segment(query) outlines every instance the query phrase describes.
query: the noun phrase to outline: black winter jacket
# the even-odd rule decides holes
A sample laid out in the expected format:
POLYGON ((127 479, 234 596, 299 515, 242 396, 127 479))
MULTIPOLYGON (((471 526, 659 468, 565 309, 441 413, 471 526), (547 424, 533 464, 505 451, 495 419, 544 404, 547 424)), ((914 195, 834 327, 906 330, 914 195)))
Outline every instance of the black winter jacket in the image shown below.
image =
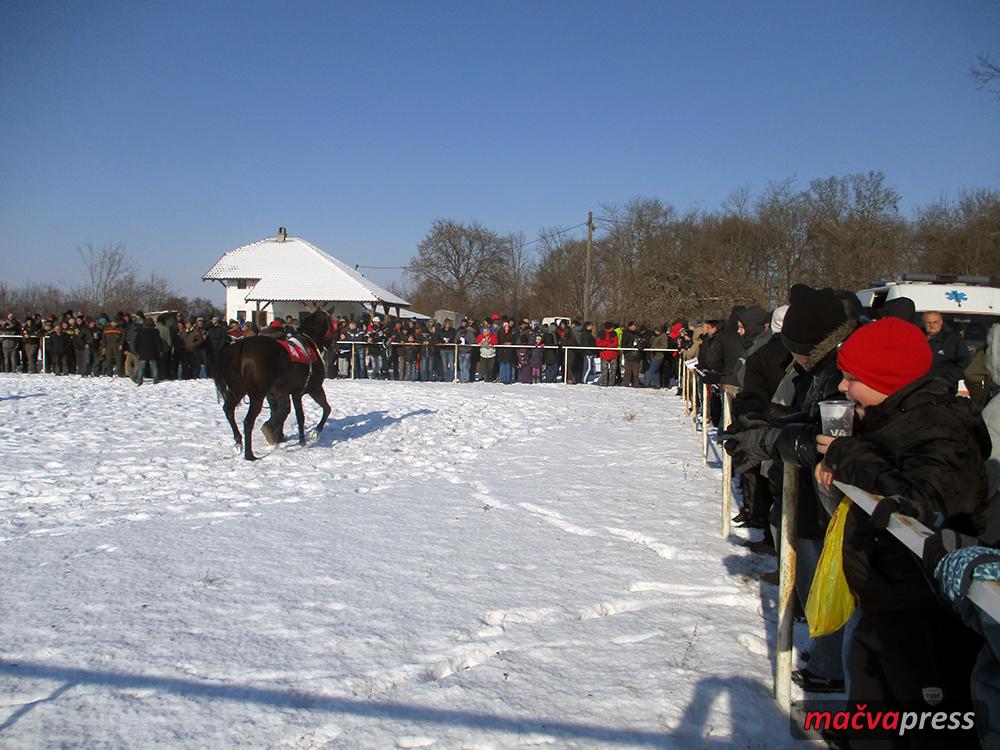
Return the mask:
POLYGON ((698 356, 698 368, 704 371, 713 371, 717 372, 721 371, 723 364, 722 347, 719 338, 720 334, 716 333, 703 339, 700 346, 698 356))
POLYGON ((779 334, 773 334, 767 343, 747 358, 744 373, 743 388, 736 396, 733 403, 733 413, 734 419, 741 415, 755 412, 760 414, 764 413, 786 372, 792 357, 782 342, 779 334))
MULTIPOLYGON (((984 460, 990 454, 991 440, 981 417, 973 414, 967 401, 952 396, 947 385, 928 375, 894 394, 878 406, 868 407, 856 436, 835 439, 825 458, 836 479, 881 496, 900 494, 920 508, 919 521, 928 527, 946 527, 974 537, 983 533, 987 488, 984 460)), ((915 556, 888 532, 873 528, 865 511, 853 506, 846 521, 844 547, 844 572, 852 591, 858 596, 862 611, 904 611, 936 606, 936 600, 915 556)))
POLYGON ((163 348, 162 341, 159 331, 155 327, 143 325, 136 333, 135 344, 136 349, 135 354, 140 361, 156 361, 159 359, 161 350, 163 348))
POLYGON ((972 357, 965 342, 956 334, 946 329, 937 335, 927 340, 934 357, 930 374, 949 384, 953 390, 957 387, 958 381, 964 377, 964 371, 971 361, 972 357))

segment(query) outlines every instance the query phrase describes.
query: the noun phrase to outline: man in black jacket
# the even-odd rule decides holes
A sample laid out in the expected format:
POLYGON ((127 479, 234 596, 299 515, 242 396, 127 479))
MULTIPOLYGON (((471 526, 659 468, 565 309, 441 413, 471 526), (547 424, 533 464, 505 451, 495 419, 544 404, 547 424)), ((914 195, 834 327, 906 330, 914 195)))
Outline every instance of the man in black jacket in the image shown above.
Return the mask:
MULTIPOLYGON (((737 474, 746 471, 766 460, 774 462, 768 475, 774 498, 780 498, 784 464, 797 467, 799 479, 796 556, 796 589, 800 602, 805 603, 819 558, 830 513, 823 507, 812 476, 814 467, 820 461, 815 438, 820 432, 819 401, 843 398, 837 388, 841 379, 837 366, 837 348, 857 326, 857 321, 848 317, 832 289, 815 289, 797 283, 790 289, 788 309, 783 320, 781 340, 796 362, 792 383, 794 394, 786 407, 771 405, 763 415, 744 415, 733 429, 738 430, 734 440, 727 441, 726 448, 733 456, 737 474)), ((810 650, 812 654, 808 670, 798 670, 792 678, 805 689, 814 692, 831 692, 843 689, 842 651, 843 633, 839 632, 814 639, 810 650)), ((776 528, 781 504, 778 500, 772 508, 772 526, 776 528)))
POLYGON ((158 384, 160 377, 159 364, 161 353, 166 347, 152 317, 146 317, 143 324, 136 333, 135 341, 138 363, 134 378, 138 386, 143 384, 145 367, 148 363, 154 384, 158 384))
POLYGON ((942 315, 937 312, 927 312, 922 315, 928 343, 933 354, 933 363, 930 374, 948 384, 954 394, 957 390, 958 382, 963 378, 965 370, 971 362, 972 356, 964 342, 960 337, 945 326, 942 315))

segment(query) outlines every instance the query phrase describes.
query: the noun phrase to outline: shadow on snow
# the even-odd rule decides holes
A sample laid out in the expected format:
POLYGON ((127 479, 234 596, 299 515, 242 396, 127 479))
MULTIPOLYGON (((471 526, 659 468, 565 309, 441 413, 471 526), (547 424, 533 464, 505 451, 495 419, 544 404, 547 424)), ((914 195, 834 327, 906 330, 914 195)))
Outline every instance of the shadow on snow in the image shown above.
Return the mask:
MULTIPOLYGON (((779 711, 768 690, 757 682, 741 677, 707 677, 696 683, 694 695, 685 709, 679 729, 669 732, 623 729, 579 722, 525 718, 376 700, 365 700, 289 690, 232 685, 180 678, 55 666, 33 662, 0 662, 0 674, 15 678, 52 680, 64 683, 45 698, 22 705, 0 725, 1 734, 39 705, 54 701, 74 687, 88 685, 122 690, 151 689, 188 698, 228 701, 323 713, 336 713, 379 720, 394 720, 520 735, 535 734, 609 744, 677 749, 693 747, 724 749, 732 747, 737 736, 712 738, 712 732, 719 728, 711 723, 713 708, 721 697, 727 696, 730 706, 742 705, 753 712, 754 724, 760 726, 773 720, 786 727, 788 719, 779 711)), ((748 727, 735 726, 733 734, 742 734, 748 727)), ((755 746, 752 739, 745 738, 747 748, 755 746)), ((773 729, 762 730, 773 737, 773 729)))

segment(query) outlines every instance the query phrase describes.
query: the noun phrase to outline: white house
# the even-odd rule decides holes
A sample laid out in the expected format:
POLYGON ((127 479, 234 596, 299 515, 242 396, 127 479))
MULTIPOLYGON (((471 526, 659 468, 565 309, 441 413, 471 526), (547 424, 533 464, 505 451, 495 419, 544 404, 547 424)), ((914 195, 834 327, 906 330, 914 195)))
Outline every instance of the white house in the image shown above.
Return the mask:
POLYGON ((204 281, 218 281, 226 287, 226 319, 251 320, 263 327, 273 320, 291 315, 297 318, 311 307, 323 307, 335 315, 355 321, 367 313, 378 314, 391 312, 399 317, 401 309, 409 306, 408 302, 364 277, 360 272, 327 254, 302 238, 287 236, 284 228, 280 228, 277 236, 264 239, 225 253, 203 276, 204 281))

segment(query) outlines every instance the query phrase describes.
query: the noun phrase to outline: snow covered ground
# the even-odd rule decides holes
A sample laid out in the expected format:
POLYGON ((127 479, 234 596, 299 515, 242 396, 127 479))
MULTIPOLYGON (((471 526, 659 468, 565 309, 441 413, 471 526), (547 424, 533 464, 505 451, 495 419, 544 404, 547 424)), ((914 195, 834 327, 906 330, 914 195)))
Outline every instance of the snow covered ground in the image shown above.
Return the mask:
MULTIPOLYGON (((719 537, 719 468, 701 466, 699 442, 673 393, 587 387, 327 381, 333 412, 326 430, 306 446, 254 444, 261 461, 250 464, 238 457, 210 381, 134 385, 128 381, 0 374, 0 747, 177 748, 273 747, 280 748, 799 748, 772 697, 773 587, 762 587, 753 575, 775 564, 719 537)), ((306 420, 314 425, 319 409, 309 401, 306 420)))

